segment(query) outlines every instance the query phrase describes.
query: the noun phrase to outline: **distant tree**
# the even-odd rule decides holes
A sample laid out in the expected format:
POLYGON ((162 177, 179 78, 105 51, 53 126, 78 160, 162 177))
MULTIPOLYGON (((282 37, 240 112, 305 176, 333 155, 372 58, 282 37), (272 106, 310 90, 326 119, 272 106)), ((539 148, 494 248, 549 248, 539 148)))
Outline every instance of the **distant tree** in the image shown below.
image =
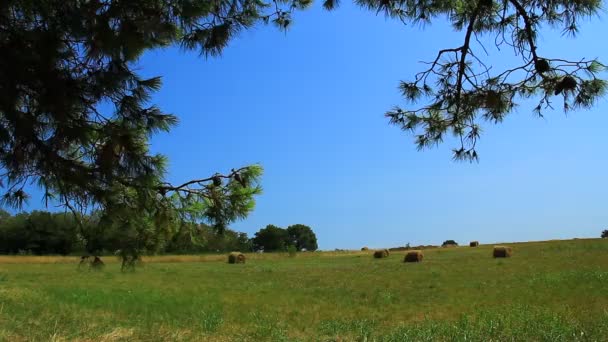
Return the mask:
POLYGON ((232 250, 244 252, 253 250, 253 245, 252 240, 248 238, 247 233, 239 232, 237 236, 237 238, 235 242, 237 247, 232 250))
POLYGON ((284 251, 288 245, 289 237, 287 231, 284 229, 270 224, 264 228, 259 230, 254 236, 252 240, 253 246, 256 250, 273 251, 284 251))
POLYGON ((608 230, 604 230, 601 235, 602 238, 608 238, 608 230))
POLYGON ((288 243, 294 245, 298 251, 305 249, 309 251, 314 251, 318 249, 317 240, 316 236, 312 229, 308 226, 300 224, 296 224, 288 227, 287 229, 288 239, 288 243))
POLYGON ((59 254, 66 255, 72 252, 78 244, 77 235, 77 225, 71 214, 61 213, 52 213, 41 211, 33 211, 27 217, 25 230, 29 236, 28 239, 28 245, 26 249, 36 254, 59 254))
POLYGON ((30 213, 23 213, 13 216, 4 216, 0 221, 0 254, 12 254, 25 252, 35 254, 60 254, 65 255, 82 250, 82 245, 78 235, 78 227, 72 215, 64 213, 52 213, 40 211, 34 211, 30 213))
POLYGON ((216 232, 214 228, 205 224, 185 223, 181 223, 181 227, 177 231, 166 244, 164 251, 166 253, 174 253, 183 254, 190 253, 239 251, 246 252, 252 250, 252 243, 246 233, 238 232, 227 228, 223 233, 216 232), (193 225, 193 227, 183 227, 186 225, 193 225))
POLYGON ((454 240, 447 240, 442 243, 442 246, 453 245, 457 246, 459 244, 454 240))
POLYGON ((29 240, 30 236, 29 232, 25 229, 28 215, 27 213, 21 213, 3 220, 2 225, 0 225, 0 253, 5 254, 14 254, 27 251, 28 246, 30 245, 29 240))
POLYGON ((202 227, 195 223, 189 222, 181 222, 176 232, 168 242, 165 248, 165 253, 178 254, 190 254, 199 253, 204 251, 205 239, 202 232, 202 227))
POLYGON ((80 216, 79 232, 78 233, 83 242, 84 248, 84 254, 96 256, 104 254, 112 254, 119 249, 119 235, 115 228, 111 224, 103 223, 102 218, 104 214, 102 211, 96 211, 88 215, 80 216))
MULTIPOLYGON (((150 224, 145 221, 130 227, 118 227, 115 220, 107 221, 104 211, 98 211, 80 218, 80 225, 72 214, 64 212, 54 213, 43 211, 24 212, 14 216, 0 210, 0 254, 30 253, 35 254, 69 254, 80 253, 90 256, 113 254, 125 255, 127 261, 137 261, 137 253, 151 252, 162 253, 190 253, 240 251, 252 251, 252 243, 247 234, 227 229, 222 233, 218 233, 213 227, 205 224, 177 220, 177 226, 166 229, 174 232, 166 236, 158 235, 155 229, 147 232, 133 230, 150 224), (127 252, 134 248, 137 252, 127 252)), ((125 270, 134 265, 125 262, 125 270)))

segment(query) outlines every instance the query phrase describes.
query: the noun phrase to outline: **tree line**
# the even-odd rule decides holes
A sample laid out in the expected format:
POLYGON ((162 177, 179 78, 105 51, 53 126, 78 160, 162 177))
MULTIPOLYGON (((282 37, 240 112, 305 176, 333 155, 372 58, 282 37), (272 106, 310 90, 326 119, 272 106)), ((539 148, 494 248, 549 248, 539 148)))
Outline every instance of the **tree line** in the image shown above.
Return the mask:
POLYGON ((134 238, 124 234, 124 230, 104 222, 100 213, 94 213, 78 221, 72 213, 39 211, 25 212, 12 215, 8 212, 0 209, 0 254, 67 255, 104 255, 113 254, 125 248, 127 244, 141 243, 157 247, 149 249, 158 254, 191 254, 236 251, 249 252, 258 250, 271 251, 285 250, 292 245, 298 249, 317 250, 316 236, 310 227, 302 225, 296 225, 283 229, 270 225, 256 233, 254 238, 249 238, 247 234, 226 228, 221 234, 213 227, 204 223, 182 222, 169 231, 173 232, 160 238, 155 236, 152 242, 134 238), (280 236, 281 240, 278 244, 274 236, 280 236))

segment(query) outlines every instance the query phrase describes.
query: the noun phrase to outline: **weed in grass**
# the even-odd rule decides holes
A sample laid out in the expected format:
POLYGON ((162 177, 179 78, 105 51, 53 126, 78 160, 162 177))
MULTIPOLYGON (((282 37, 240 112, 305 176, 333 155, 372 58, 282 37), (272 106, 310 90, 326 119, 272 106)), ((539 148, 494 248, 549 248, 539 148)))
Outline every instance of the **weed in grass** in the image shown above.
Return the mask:
POLYGON ((378 305, 382 305, 394 303, 396 302, 396 297, 391 291, 385 290, 383 290, 378 292, 376 298, 376 302, 378 305))
POLYGON ((212 310, 206 311, 201 312, 200 317, 200 324, 203 332, 207 333, 211 333, 217 331, 220 326, 222 325, 223 321, 222 313, 217 310, 212 310))
POLYGON ((326 338, 340 339, 368 340, 373 336, 373 332, 376 326, 376 322, 369 320, 345 320, 340 319, 336 320, 329 320, 322 322, 319 326, 319 332, 326 338))
POLYGON ((253 330, 250 334, 249 337, 256 341, 289 341, 286 330, 282 321, 270 317, 259 313, 251 313, 251 319, 253 323, 253 330))

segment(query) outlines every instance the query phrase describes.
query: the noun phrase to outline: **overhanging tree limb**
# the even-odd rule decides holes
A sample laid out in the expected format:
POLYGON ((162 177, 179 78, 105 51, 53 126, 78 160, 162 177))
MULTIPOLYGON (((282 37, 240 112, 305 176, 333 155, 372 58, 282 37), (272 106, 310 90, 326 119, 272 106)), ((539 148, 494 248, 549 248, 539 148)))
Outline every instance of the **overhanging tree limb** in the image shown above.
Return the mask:
MULTIPOLYGON (((563 108, 567 111, 579 108, 590 108, 606 92, 606 82, 598 75, 607 68, 597 60, 570 60, 540 56, 535 34, 543 22, 550 25, 563 24, 565 32, 576 32, 579 18, 597 13, 600 9, 601 1, 596 0, 576 1, 544 1, 538 0, 525 2, 517 0, 465 2, 443 2, 358 0, 367 8, 384 11, 390 14, 399 13, 402 19, 430 22, 431 19, 444 14, 456 29, 464 31, 464 43, 461 47, 440 50, 428 69, 416 74, 412 82, 401 81, 400 89, 407 102, 418 107, 404 109, 397 107, 385 113, 391 123, 414 134, 417 147, 423 149, 440 144, 449 133, 460 139, 460 146, 453 150, 454 160, 478 160, 476 146, 482 131, 482 121, 501 122, 521 100, 534 97, 540 99, 533 112, 543 117, 543 109, 552 108, 551 97, 558 95, 563 98, 563 108), (471 40, 473 35, 494 35, 494 41, 499 51, 502 43, 513 47, 516 56, 521 56, 523 64, 495 72, 488 62, 476 55, 471 40)), ((477 40, 482 49, 488 53, 487 49, 477 40)))

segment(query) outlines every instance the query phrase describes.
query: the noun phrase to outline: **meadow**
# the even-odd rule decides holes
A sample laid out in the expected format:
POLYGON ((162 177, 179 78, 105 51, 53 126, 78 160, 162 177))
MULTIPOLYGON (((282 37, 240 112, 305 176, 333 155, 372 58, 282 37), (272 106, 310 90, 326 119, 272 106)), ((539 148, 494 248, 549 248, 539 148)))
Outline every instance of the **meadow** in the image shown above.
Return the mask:
POLYGON ((514 248, 512 258, 496 259, 492 258, 492 246, 425 249, 423 263, 402 263, 404 252, 392 252, 388 258, 374 259, 371 251, 298 253, 294 258, 285 253, 269 254, 248 254, 247 264, 226 264, 226 255, 148 257, 142 266, 134 272, 121 273, 118 261, 113 257, 105 257, 106 266, 103 271, 77 270, 78 258, 62 257, 0 256, 0 341, 604 341, 608 340, 608 239, 570 240, 506 244, 514 248))

